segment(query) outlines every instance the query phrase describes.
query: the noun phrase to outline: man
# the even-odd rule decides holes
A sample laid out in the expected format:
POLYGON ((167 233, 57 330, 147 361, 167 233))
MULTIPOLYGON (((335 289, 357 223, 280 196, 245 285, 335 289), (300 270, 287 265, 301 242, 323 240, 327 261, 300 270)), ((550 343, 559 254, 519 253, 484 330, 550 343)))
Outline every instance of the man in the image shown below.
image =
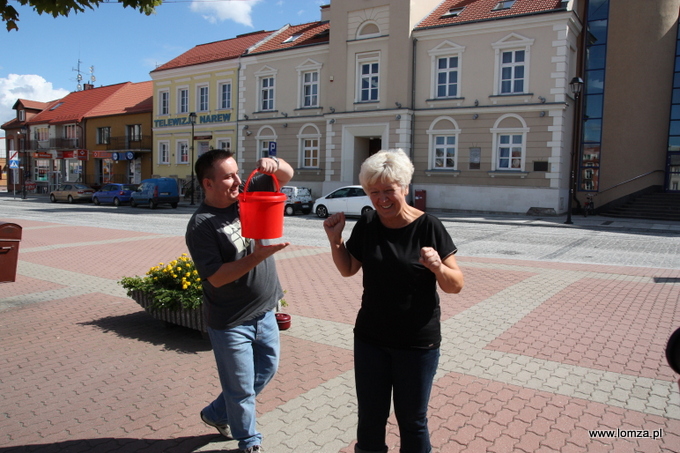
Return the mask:
MULTIPOLYGON (((242 181, 238 174, 238 166, 231 151, 212 150, 200 155, 195 166, 196 174, 205 194, 205 198, 190 220, 186 232, 186 243, 203 283, 203 307, 223 393, 200 412, 201 419, 224 435, 238 440, 238 446, 241 452, 262 452, 262 435, 256 429, 255 398, 276 373, 279 357, 279 334, 274 312, 277 303, 284 295, 277 276, 273 254, 287 247, 289 243, 268 244, 242 237, 238 201, 242 181)), ((283 187, 292 177, 294 172, 291 166, 280 158, 268 157, 258 160, 258 173, 252 179, 247 190, 275 191, 272 174, 283 187)))

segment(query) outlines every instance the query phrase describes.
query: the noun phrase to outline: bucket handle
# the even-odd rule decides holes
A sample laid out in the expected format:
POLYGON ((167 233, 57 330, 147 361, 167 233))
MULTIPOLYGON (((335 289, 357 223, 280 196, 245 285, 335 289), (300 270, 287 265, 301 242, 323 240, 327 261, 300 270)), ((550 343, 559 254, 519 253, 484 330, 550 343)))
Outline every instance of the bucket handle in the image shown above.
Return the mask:
MULTIPOLYGON (((247 180, 245 186, 244 184, 244 188, 243 195, 245 199, 247 196, 247 192, 248 184, 249 186, 251 180, 258 171, 257 167, 250 175, 247 180)), ((273 179, 276 188, 276 192, 280 192, 280 186, 278 180, 274 174, 273 174, 271 175, 270 175, 273 179)))

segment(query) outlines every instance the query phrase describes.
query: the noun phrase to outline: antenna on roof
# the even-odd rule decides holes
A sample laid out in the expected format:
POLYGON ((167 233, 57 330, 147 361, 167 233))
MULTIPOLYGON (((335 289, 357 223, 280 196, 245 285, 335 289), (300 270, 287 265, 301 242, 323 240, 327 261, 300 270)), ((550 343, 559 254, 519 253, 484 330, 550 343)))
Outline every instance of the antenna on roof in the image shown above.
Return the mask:
POLYGON ((94 84, 95 80, 96 82, 96 78, 94 75, 94 69, 95 69, 93 65, 89 67, 90 73, 90 81, 93 86, 94 84))
POLYGON ((82 60, 78 59, 78 63, 77 68, 72 68, 72 70, 77 72, 78 73, 77 78, 76 77, 78 83, 77 86, 77 91, 81 91, 82 89, 82 83, 81 83, 83 78, 81 73, 80 68, 81 61, 82 60))

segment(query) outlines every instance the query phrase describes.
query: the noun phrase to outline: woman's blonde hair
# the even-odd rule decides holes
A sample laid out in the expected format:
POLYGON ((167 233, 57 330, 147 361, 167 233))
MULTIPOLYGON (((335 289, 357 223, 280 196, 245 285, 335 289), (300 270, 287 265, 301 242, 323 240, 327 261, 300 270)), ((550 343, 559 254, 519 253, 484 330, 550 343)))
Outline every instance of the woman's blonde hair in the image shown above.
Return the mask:
POLYGON ((392 149, 388 150, 382 150, 369 157, 362 163, 359 175, 360 184, 368 193, 368 187, 378 182, 394 182, 398 184, 403 188, 407 188, 411 181, 414 171, 414 167, 410 159, 402 149, 392 149))

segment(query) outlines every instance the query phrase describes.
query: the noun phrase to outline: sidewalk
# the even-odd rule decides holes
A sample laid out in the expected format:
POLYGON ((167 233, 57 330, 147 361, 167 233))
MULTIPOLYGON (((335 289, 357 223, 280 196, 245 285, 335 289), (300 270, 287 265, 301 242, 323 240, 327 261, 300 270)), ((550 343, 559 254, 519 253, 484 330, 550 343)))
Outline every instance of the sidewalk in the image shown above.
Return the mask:
MULTIPOLYGON (((680 325, 680 269, 659 269, 460 257, 467 284, 461 295, 442 295, 443 347, 431 401, 430 430, 436 452, 676 452, 680 443, 680 395, 678 379, 664 360, 666 338, 680 325), (592 437, 589 430, 596 430, 620 436, 604 439, 592 437), (647 434, 657 439, 633 437, 647 434)), ((219 392, 210 344, 195 331, 166 327, 146 314, 116 283, 122 276, 143 274, 151 266, 186 252, 183 237, 21 220, 23 231, 17 282, 0 284, 0 407, 0 452, 200 452, 231 451, 237 447, 200 422, 198 411, 219 392)), ((279 373, 258 399, 259 424, 267 453, 352 453, 355 439, 356 416, 351 345, 353 321, 360 302, 361 277, 340 278, 326 248, 292 246, 277 255, 277 264, 293 319, 292 329, 282 332, 282 359, 279 373)), ((584 221, 613 223, 593 227, 641 228, 635 221, 574 217, 575 226, 563 226, 563 219, 464 215, 456 221, 548 223, 557 227, 582 227, 584 221)), ((388 429, 389 453, 398 452, 398 431, 393 416, 388 429)), ((655 230, 657 223, 647 223, 645 229, 655 230)))

